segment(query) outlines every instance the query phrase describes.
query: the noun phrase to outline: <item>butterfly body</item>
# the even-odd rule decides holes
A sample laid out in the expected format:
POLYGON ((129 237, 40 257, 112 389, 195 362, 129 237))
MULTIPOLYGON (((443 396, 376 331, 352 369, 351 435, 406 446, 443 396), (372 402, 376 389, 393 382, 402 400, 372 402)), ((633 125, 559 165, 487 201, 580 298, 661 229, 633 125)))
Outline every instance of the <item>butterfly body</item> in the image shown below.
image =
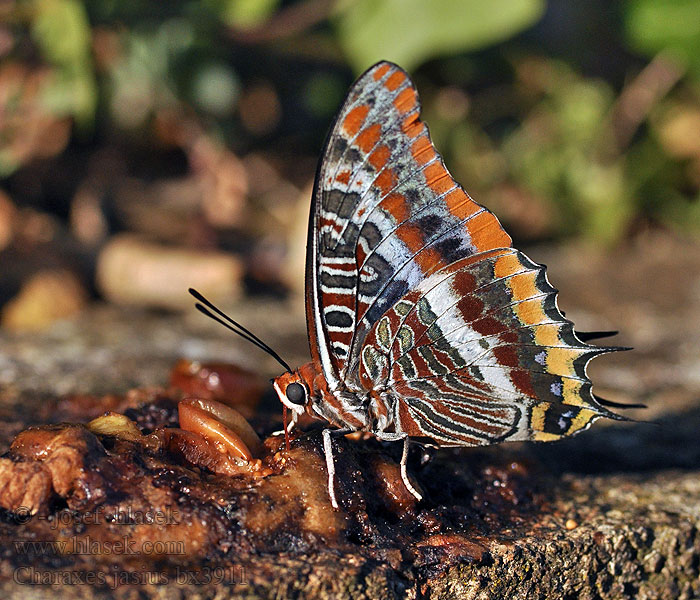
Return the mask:
MULTIPOLYGON (((383 61, 367 71, 352 87, 329 134, 316 176, 309 225, 306 271, 306 311, 312 361, 297 370, 284 373, 273 382, 278 395, 295 420, 302 412, 323 420, 340 431, 369 431, 381 439, 404 441, 401 467, 405 484, 418 497, 405 472, 409 439, 423 439, 439 446, 474 446, 521 440, 550 441, 585 430, 598 417, 620 418, 596 401, 585 369, 591 358, 614 349, 584 344, 556 306, 556 290, 549 284, 544 269, 515 248, 493 213, 475 202, 449 174, 419 117, 420 108, 416 90, 407 74, 397 66, 383 61)), ((331 498, 334 507, 332 446, 328 429, 323 434, 331 498)))
POLYGON ((326 379, 314 363, 310 362, 304 365, 298 370, 283 374, 274 380, 275 389, 280 397, 284 397, 283 403, 291 410, 293 415, 298 416, 304 413, 311 417, 323 420, 336 427, 354 431, 371 431, 370 404, 369 393, 357 394, 345 389, 329 389, 326 379), (304 395, 300 397, 303 401, 299 403, 290 402, 285 391, 292 382, 304 387, 304 395))

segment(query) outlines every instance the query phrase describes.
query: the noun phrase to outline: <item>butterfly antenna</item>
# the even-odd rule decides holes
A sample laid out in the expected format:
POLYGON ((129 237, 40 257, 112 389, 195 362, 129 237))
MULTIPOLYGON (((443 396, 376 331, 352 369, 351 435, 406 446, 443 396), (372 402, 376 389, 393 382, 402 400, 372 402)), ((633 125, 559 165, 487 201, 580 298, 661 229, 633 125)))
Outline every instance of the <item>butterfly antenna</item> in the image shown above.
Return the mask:
POLYGON ((187 291, 200 303, 195 303, 195 307, 202 313, 245 339, 271 356, 284 367, 287 372, 291 372, 291 368, 273 349, 254 334, 238 323, 208 300, 201 293, 191 288, 187 291))

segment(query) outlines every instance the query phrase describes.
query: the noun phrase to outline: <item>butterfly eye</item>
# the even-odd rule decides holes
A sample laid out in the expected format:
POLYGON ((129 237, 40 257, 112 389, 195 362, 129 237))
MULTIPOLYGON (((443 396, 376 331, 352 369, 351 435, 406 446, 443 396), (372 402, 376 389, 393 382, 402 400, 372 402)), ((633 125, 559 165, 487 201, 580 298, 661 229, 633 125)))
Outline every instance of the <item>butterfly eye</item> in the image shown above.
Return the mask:
POLYGON ((300 405, 304 403, 306 393, 304 387, 300 384, 295 382, 288 385, 286 389, 286 396, 288 400, 294 404, 300 405))

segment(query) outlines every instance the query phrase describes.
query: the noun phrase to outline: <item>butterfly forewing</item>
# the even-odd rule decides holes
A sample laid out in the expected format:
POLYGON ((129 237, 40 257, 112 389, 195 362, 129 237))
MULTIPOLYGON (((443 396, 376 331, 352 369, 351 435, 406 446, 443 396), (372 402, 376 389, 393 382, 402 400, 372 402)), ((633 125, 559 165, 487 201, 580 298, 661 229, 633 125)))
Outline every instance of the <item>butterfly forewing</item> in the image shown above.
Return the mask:
POLYGON ((472 200, 450 175, 430 140, 427 128, 419 119, 420 108, 415 88, 403 69, 389 63, 379 63, 366 72, 353 86, 330 133, 316 179, 309 235, 307 314, 313 354, 331 390, 356 392, 358 400, 366 392, 389 394, 397 425, 408 435, 430 437, 442 445, 478 445, 508 439, 548 439, 585 428, 596 416, 609 413, 593 400, 584 366, 599 350, 578 340, 556 305, 556 291, 547 281, 543 268, 512 247, 510 238, 492 213, 472 200))
POLYGON ((326 342, 320 350, 322 366, 348 382, 354 379, 359 363, 359 352, 367 332, 385 310, 428 274, 460 257, 493 247, 509 246, 511 241, 490 212, 473 202, 448 173, 430 141, 426 126, 418 119, 419 107, 416 90, 405 72, 395 65, 380 63, 363 75, 352 88, 331 132, 316 181, 309 271, 314 281, 309 316, 314 325, 317 338, 326 342))

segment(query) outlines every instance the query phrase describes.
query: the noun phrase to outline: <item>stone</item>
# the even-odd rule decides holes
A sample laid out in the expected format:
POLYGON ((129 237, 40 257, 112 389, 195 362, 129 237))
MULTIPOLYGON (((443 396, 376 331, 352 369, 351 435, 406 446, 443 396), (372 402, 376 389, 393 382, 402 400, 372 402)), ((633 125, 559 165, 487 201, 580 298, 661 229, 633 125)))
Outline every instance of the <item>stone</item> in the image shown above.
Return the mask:
POLYGON ((242 293, 243 266, 239 257, 218 251, 207 251, 155 244, 136 236, 122 234, 111 239, 101 251, 98 258, 96 279, 99 288, 108 300, 120 304, 150 306, 171 309, 183 309, 192 305, 191 296, 186 292, 189 287, 197 289, 214 301, 229 301, 240 297, 242 293))

